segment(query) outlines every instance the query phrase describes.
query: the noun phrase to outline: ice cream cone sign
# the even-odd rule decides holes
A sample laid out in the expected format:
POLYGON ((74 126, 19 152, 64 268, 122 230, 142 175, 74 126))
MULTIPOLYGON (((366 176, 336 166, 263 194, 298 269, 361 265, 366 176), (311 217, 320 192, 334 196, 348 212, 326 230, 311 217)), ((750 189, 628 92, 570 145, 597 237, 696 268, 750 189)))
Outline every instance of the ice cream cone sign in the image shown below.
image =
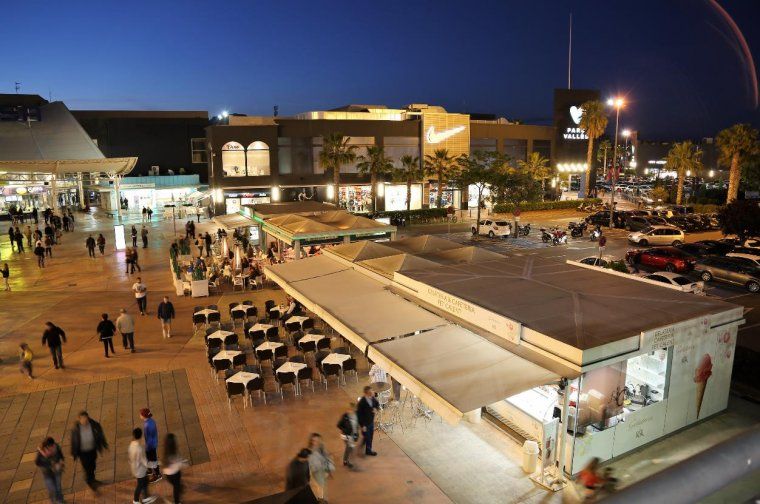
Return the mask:
POLYGON ((704 354, 695 370, 694 381, 696 384, 696 404, 697 418, 699 418, 702 403, 708 379, 709 379, 712 374, 712 360, 710 354, 704 354))

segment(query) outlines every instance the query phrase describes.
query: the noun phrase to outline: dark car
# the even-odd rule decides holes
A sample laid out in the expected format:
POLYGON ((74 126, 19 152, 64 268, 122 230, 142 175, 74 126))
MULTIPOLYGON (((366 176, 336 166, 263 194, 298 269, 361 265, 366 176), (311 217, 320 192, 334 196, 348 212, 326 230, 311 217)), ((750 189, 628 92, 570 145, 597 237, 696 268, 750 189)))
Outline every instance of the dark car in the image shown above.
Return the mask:
POLYGON ((741 262, 729 257, 719 257, 715 256, 700 260, 695 267, 695 271, 699 274, 702 280, 706 282, 716 280, 737 285, 743 286, 750 292, 755 293, 760 292, 760 268, 749 266, 741 262))
POLYGON ((688 219, 682 216, 674 216, 666 219, 670 225, 677 227, 685 232, 694 232, 699 230, 698 226, 688 219))
POLYGON ((734 246, 732 242, 728 241, 716 240, 702 240, 694 243, 703 245, 709 248, 711 254, 716 255, 724 255, 734 250, 734 246))
POLYGON ((651 248, 643 251, 635 250, 630 250, 626 255, 627 262, 635 266, 642 265, 649 266, 661 270, 672 272, 687 272, 693 269, 697 261, 694 257, 686 253, 675 247, 661 247, 657 248, 651 248))
POLYGON ((690 255, 698 259, 712 255, 714 255, 712 248, 702 244, 696 243, 683 243, 685 244, 678 245, 677 248, 685 253, 690 255))
POLYGON ((667 225, 667 222, 662 218, 651 216, 630 215, 626 218, 625 225, 625 229, 632 231, 640 231, 649 227, 659 225, 667 225))
POLYGON ((609 225, 610 215, 609 210, 602 210, 604 211, 599 211, 590 215, 585 218, 585 220, 588 224, 597 225, 609 225))

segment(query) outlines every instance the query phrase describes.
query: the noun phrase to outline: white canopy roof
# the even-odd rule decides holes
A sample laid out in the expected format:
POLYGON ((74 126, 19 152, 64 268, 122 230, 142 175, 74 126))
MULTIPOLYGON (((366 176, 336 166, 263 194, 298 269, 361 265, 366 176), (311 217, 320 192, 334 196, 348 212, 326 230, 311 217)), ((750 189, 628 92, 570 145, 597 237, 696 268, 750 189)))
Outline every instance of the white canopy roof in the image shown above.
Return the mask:
POLYGON ((258 224, 251 218, 238 213, 230 214, 215 216, 213 219, 217 224, 227 229, 233 229, 241 227, 245 227, 254 226, 258 224))

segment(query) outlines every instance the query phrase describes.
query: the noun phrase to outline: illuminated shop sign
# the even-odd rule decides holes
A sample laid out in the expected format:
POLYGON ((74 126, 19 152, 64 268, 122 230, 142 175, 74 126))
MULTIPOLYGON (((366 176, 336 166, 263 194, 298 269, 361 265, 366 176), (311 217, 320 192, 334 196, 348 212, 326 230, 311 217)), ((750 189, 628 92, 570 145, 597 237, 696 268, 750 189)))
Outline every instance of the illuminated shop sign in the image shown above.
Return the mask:
POLYGON ((578 106, 571 106, 569 109, 569 114, 571 119, 575 126, 567 127, 562 137, 566 140, 588 140, 588 137, 583 129, 579 127, 580 122, 583 114, 583 109, 578 106))
POLYGON ((433 144, 437 144, 446 140, 450 138, 464 130, 466 128, 463 126, 459 126, 446 130, 439 132, 435 132, 435 126, 430 126, 426 133, 426 139, 428 143, 433 144))

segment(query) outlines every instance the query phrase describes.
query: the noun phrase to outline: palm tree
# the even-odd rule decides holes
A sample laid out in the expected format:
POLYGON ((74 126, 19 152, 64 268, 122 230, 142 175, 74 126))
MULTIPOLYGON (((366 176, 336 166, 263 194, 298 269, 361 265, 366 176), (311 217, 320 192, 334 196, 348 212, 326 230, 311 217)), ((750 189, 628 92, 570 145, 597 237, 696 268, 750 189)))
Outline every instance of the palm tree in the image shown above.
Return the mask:
POLYGON ((442 207, 442 194, 444 185, 449 178, 454 174, 456 168, 455 166, 456 162, 454 157, 450 155, 448 149, 435 149, 433 156, 425 154, 425 170, 429 176, 435 176, 437 180, 437 186, 438 192, 436 202, 438 208, 442 207))
POLYGON ((730 166, 729 185, 726 202, 729 203, 737 199, 740 181, 742 164, 751 156, 760 150, 758 146, 758 131, 747 124, 735 124, 729 128, 725 129, 718 133, 716 141, 719 151, 719 162, 725 166, 730 166))
POLYGON ((541 199, 544 200, 545 186, 545 180, 553 175, 553 170, 551 167, 548 159, 544 157, 538 152, 535 151, 530 153, 526 160, 517 160, 518 168, 530 175, 535 180, 541 182, 542 192, 541 199))
POLYGON ((607 127, 608 121, 604 104, 600 101, 596 100, 592 100, 583 103, 581 106, 582 110, 582 115, 579 124, 580 128, 584 130, 588 138, 587 161, 585 189, 585 193, 588 198, 591 187, 592 161, 594 140, 602 135, 607 127))
POLYGON ((407 192, 406 199, 406 207, 408 213, 411 209, 411 190, 413 182, 421 179, 424 175, 424 171, 420 164, 419 157, 406 154, 400 158, 401 166, 400 168, 396 168, 393 172, 394 181, 406 183, 407 192))
POLYGON ((326 170, 332 170, 336 205, 339 201, 340 177, 340 167, 345 164, 351 163, 356 159, 355 146, 349 144, 350 137, 344 137, 342 133, 335 132, 323 137, 323 144, 321 152, 319 154, 319 161, 322 167, 326 170))
POLYGON ((367 148, 367 154, 358 157, 359 161, 357 165, 359 172, 364 175, 370 174, 372 209, 374 213, 376 206, 376 195, 377 179, 379 175, 385 175, 391 173, 393 169, 393 164, 391 160, 385 156, 383 147, 379 146, 371 146, 367 148))
POLYGON ((606 177, 607 169, 607 162, 610 157, 611 159, 613 146, 609 140, 605 138, 599 142, 597 149, 597 153, 596 160, 597 161, 602 163, 602 172, 606 177))
POLYGON ((676 201, 677 206, 682 204, 684 183, 685 178, 690 171, 695 175, 701 170, 702 164, 701 158, 702 156, 702 151, 690 141, 675 143, 667 154, 666 165, 670 170, 677 172, 678 178, 676 201))

